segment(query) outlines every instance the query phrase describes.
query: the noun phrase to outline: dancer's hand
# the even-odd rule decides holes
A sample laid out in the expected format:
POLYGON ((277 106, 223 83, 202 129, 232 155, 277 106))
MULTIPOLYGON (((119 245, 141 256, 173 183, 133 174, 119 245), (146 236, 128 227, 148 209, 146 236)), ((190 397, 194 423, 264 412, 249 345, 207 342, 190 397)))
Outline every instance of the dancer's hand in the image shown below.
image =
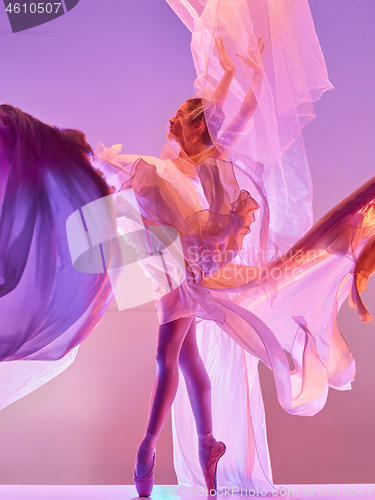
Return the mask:
POLYGON ((257 98, 253 89, 255 88, 258 96, 261 90, 262 83, 265 72, 262 57, 265 47, 264 42, 263 44, 260 35, 256 42, 254 35, 251 35, 248 51, 248 55, 244 56, 240 54, 236 54, 247 66, 254 70, 252 77, 251 85, 248 90, 238 113, 222 134, 222 138, 226 143, 227 148, 230 148, 240 135, 245 128, 246 124, 253 115, 258 105, 257 98))
POLYGON ((219 107, 222 107, 227 95, 230 85, 235 73, 235 67, 233 63, 226 52, 223 40, 222 38, 218 39, 215 38, 215 44, 219 54, 219 62, 224 71, 224 74, 219 84, 214 93, 213 98, 214 103, 219 107))
POLYGON ((248 49, 248 55, 244 56, 241 54, 236 54, 245 64, 256 71, 259 71, 264 69, 262 58, 263 53, 265 48, 265 44, 261 40, 261 36, 259 36, 257 42, 255 42, 255 37, 256 36, 252 35, 250 41, 248 49))
POLYGON ((224 43, 222 38, 218 39, 215 38, 215 44, 219 54, 219 62, 221 66, 227 74, 234 74, 235 70, 235 67, 233 63, 227 54, 225 48, 224 43))

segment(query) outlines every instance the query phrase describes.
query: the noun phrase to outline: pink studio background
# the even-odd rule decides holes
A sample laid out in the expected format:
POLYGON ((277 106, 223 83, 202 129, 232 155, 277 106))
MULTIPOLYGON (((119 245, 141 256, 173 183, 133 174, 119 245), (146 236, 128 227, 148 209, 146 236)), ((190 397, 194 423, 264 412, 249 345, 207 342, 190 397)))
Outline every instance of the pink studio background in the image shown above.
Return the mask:
MULTIPOLYGON (((0 53, 1 69, 0 102, 7 102, 51 124, 83 130, 92 146, 100 140, 107 145, 123 142, 125 152, 159 156, 164 143, 167 120, 182 101, 193 93, 194 70, 189 48, 190 34, 163 0, 82 0, 72 11, 51 23, 17 34, 11 33, 5 10, 0 7, 0 53)), ((42 388, 0 412, 0 484, 131 484, 135 452, 144 430, 150 390, 155 370, 154 356, 157 322, 153 304, 120 313, 113 304, 99 326, 83 344, 72 367, 42 388)), ((305 141, 314 183, 314 207, 316 220, 374 174, 375 76, 374 56, 375 48, 375 0, 309 0, 334 90, 325 94, 316 107, 317 119, 305 129, 305 141)), ((266 368, 261 367, 270 449, 275 483, 375 483, 375 433, 373 426, 375 411, 375 351, 374 324, 363 325, 346 303, 339 316, 339 325, 357 361, 357 376, 351 392, 331 391, 325 409, 313 418, 291 417, 278 406, 271 377, 266 368)), ((172 466, 172 446, 169 420, 159 441, 156 480, 160 484, 176 483, 172 466)), ((375 279, 364 298, 371 311, 375 312, 375 279)))

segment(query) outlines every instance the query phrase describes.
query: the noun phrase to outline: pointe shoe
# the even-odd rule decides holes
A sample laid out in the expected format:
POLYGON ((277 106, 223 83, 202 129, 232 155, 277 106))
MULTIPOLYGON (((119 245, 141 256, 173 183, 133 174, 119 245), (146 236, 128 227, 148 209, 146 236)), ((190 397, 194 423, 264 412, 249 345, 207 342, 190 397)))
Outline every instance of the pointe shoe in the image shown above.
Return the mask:
POLYGON ((154 483, 154 469, 156 465, 156 450, 153 456, 153 463, 151 468, 149 472, 144 476, 140 478, 136 475, 136 469, 134 469, 133 477, 133 481, 136 487, 137 492, 140 497, 147 497, 151 495, 154 483))
POLYGON ((217 465, 219 460, 224 454, 226 450, 226 447, 224 443, 218 440, 212 447, 210 451, 205 469, 203 470, 203 474, 207 489, 210 493, 213 488, 216 492, 217 488, 217 482, 216 478, 217 472, 217 465))

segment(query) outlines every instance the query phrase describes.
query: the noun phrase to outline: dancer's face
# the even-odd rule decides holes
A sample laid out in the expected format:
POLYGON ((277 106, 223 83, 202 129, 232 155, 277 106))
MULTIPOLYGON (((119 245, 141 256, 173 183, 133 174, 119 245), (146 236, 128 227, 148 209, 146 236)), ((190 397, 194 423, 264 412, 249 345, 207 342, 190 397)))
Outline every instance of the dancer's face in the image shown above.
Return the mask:
POLYGON ((196 136, 196 126, 189 121, 188 118, 190 112, 188 104, 184 102, 177 111, 175 116, 169 120, 170 124, 169 131, 170 129, 170 137, 176 140, 180 145, 187 142, 187 141, 191 142, 195 134, 196 136))

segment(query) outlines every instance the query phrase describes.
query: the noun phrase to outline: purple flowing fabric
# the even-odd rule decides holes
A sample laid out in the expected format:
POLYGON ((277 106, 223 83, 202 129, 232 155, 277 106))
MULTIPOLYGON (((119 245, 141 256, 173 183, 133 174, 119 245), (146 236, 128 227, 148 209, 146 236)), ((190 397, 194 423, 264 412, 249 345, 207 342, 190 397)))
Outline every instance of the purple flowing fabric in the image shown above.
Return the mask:
MULTIPOLYGON (((111 288, 106 274, 82 274, 74 269, 67 240, 66 221, 70 214, 89 202, 109 194, 108 187, 100 175, 93 170, 88 160, 88 147, 82 133, 70 130, 63 131, 53 128, 10 106, 2 105, 0 109, 0 177, 1 195, 0 230, 0 311, 1 333, 0 352, 1 408, 30 392, 58 374, 73 361, 77 346, 93 330, 103 314, 112 296, 111 288)), ((104 233, 109 232, 109 226, 102 229, 104 233)))

